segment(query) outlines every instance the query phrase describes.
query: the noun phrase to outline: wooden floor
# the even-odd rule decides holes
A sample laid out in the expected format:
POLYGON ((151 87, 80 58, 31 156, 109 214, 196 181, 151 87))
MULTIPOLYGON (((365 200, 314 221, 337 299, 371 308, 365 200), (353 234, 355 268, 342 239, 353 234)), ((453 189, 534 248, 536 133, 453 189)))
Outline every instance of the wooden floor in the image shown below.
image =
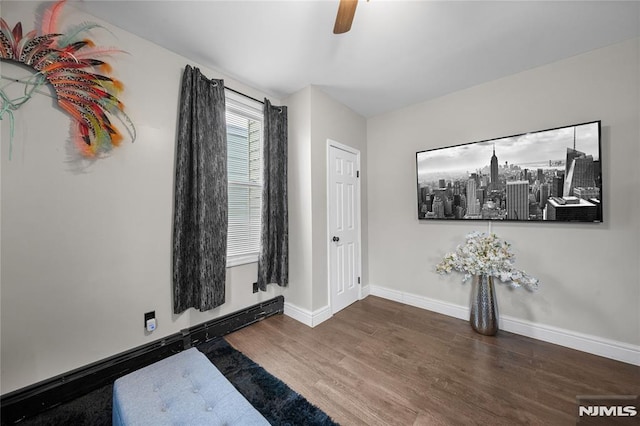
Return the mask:
POLYGON ((315 328, 310 328, 284 315, 277 315, 226 336, 230 343, 343 425, 430 425, 459 424, 512 425, 516 424, 575 425, 577 417, 576 395, 640 395, 640 367, 622 363, 501 331, 492 338, 474 333, 467 322, 372 296, 345 309, 315 328))

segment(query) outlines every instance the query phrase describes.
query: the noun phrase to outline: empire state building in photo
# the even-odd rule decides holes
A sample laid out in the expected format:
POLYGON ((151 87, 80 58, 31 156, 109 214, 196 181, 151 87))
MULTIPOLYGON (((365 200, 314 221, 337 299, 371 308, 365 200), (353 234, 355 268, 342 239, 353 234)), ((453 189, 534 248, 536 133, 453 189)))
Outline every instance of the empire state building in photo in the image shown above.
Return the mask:
POLYGON ((498 179, 498 161, 497 157, 495 153, 495 144, 494 142, 493 149, 493 154, 491 158, 490 165, 490 177, 491 189, 495 190, 499 188, 498 179))

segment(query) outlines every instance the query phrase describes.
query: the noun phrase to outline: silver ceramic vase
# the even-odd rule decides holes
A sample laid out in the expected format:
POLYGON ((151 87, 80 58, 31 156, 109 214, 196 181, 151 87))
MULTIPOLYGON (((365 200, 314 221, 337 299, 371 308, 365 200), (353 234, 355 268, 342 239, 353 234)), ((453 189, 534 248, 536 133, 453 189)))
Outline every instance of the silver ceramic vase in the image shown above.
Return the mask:
POLYGON ((495 290, 492 276, 482 275, 475 275, 472 280, 472 294, 471 299, 470 322, 473 329, 477 332, 484 335, 495 335, 498 330, 498 313, 495 290))

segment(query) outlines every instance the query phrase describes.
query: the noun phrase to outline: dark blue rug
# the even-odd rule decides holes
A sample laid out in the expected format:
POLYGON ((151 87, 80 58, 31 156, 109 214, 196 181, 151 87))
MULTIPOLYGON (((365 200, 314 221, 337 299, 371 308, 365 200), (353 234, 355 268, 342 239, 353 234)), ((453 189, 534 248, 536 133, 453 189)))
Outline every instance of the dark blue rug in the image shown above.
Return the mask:
MULTIPOLYGON (((337 425, 323 411, 309 403, 305 398, 292 390, 284 383, 270 374, 250 359, 232 347, 224 339, 220 338, 197 346, 252 405, 273 425, 292 426, 296 425, 323 426, 337 425)), ((109 384, 67 403, 58 406, 36 416, 21 421, 18 425, 41 426, 108 426, 112 424, 112 394, 113 384, 109 384)))
POLYGON ((243 354, 229 345, 224 339, 220 338, 197 346, 220 371, 253 406, 273 425, 309 425, 328 426, 337 425, 326 413, 310 403, 304 398, 243 354))

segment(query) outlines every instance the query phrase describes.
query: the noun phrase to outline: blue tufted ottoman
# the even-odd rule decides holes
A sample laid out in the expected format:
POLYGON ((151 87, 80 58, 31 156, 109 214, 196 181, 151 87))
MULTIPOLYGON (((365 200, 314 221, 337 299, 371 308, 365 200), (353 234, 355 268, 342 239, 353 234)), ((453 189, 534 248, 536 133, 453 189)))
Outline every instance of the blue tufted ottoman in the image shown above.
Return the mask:
POLYGON ((205 356, 194 347, 150 365, 120 378, 115 381, 113 392, 113 412, 112 417, 114 426, 167 425, 269 425, 267 421, 233 386, 205 356))

